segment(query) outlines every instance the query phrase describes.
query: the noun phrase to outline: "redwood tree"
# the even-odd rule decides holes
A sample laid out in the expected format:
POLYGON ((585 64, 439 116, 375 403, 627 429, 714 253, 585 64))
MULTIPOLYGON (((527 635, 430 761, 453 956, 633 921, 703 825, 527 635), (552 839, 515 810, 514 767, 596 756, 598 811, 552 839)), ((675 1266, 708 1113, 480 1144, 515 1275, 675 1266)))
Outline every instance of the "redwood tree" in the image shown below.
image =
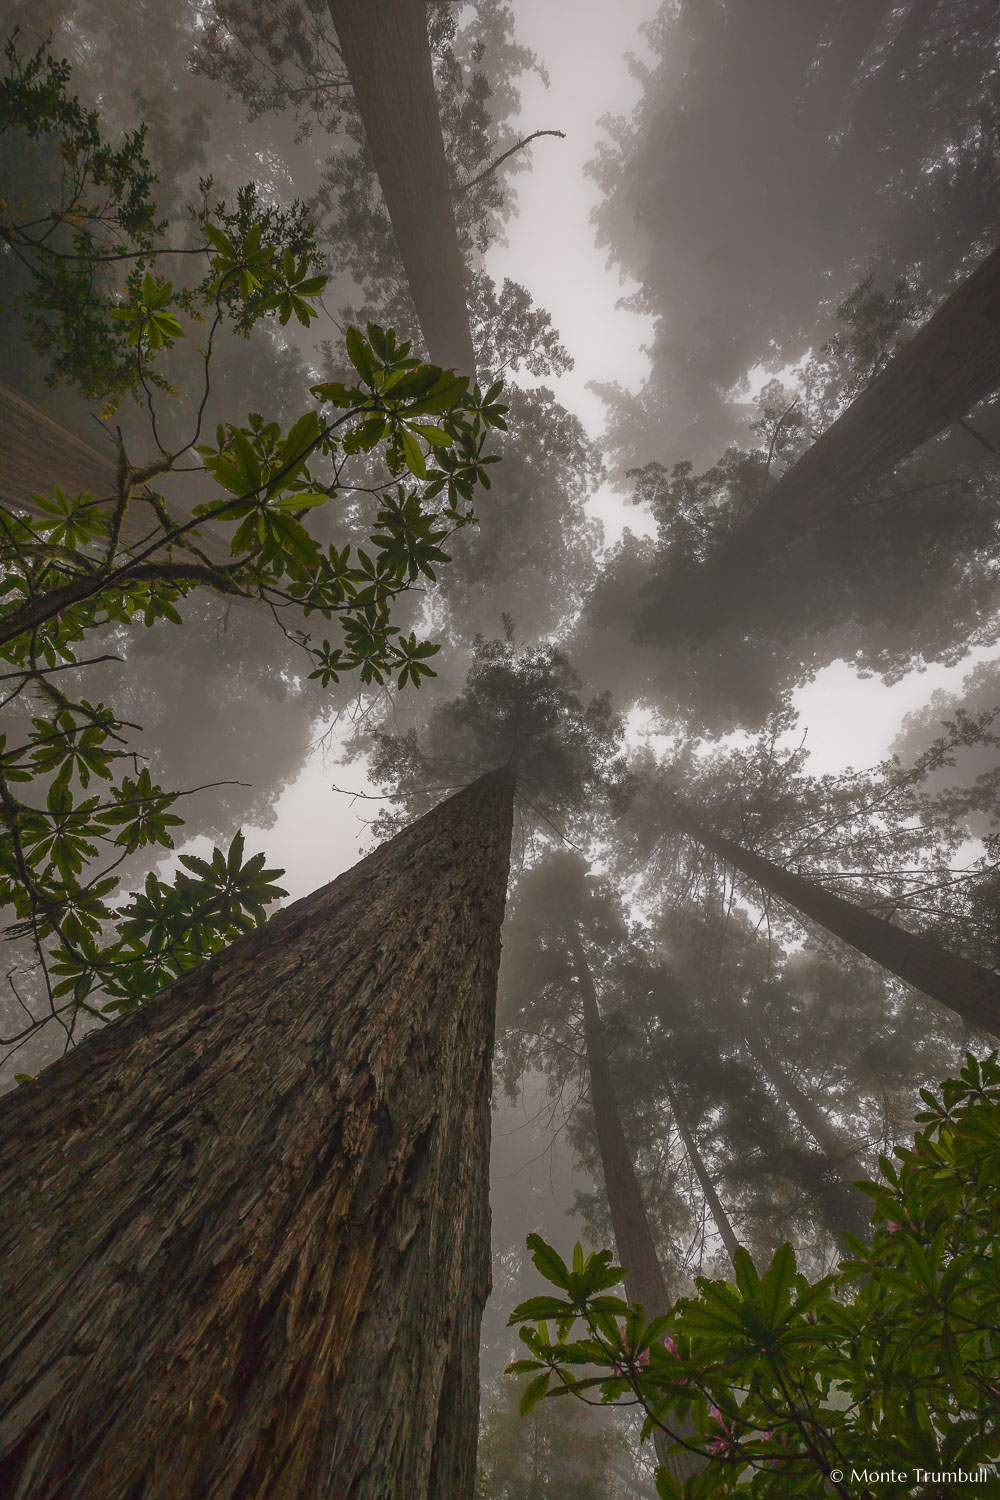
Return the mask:
POLYGON ((506 769, 481 776, 322 890, 296 903, 127 1017, 103 1029, 6 1100, 0 1120, 0 1190, 8 1207, 0 1234, 0 1488, 6 1496, 90 1500, 100 1495, 147 1500, 386 1500, 470 1500, 474 1484, 480 1318, 489 1287, 488 1149, 494 1002, 509 855, 514 779, 506 769))
POLYGON ((475 363, 465 297, 466 270, 458 240, 427 35, 426 5, 420 0, 328 0, 342 56, 351 81, 413 299, 431 358, 472 377, 475 363))
POLYGON ((698 575, 698 591, 711 590, 711 579, 751 573, 807 529, 828 519, 844 504, 927 441, 961 419, 1000 387, 1000 246, 946 300, 811 448, 775 483, 752 514, 735 527, 698 575))
POLYGON ((1000 1037, 1000 975, 892 923, 822 887, 814 881, 785 868, 703 825, 693 812, 674 800, 671 805, 671 818, 675 827, 805 916, 812 919, 910 985, 950 1008, 970 1024, 1000 1037))
MULTIPOLYGON (((626 1268, 625 1283, 628 1301, 643 1305, 647 1320, 667 1314, 673 1302, 669 1296, 617 1106, 602 1019, 593 978, 575 923, 565 929, 584 1014, 584 1031, 592 1103, 606 1191, 619 1259, 626 1268)), ((657 1428, 653 1435, 658 1461, 681 1481, 699 1470, 704 1464, 686 1453, 671 1454, 672 1441, 667 1433, 657 1428)))

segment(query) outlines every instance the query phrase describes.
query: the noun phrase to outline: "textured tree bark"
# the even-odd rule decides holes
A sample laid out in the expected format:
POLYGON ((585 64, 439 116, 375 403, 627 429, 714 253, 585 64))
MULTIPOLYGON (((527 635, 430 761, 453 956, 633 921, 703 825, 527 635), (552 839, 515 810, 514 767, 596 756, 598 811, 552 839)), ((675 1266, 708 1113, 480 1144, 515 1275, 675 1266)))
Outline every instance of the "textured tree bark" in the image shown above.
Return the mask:
MULTIPOLYGON (((626 1268, 625 1287, 629 1301, 643 1305, 647 1320, 666 1314, 671 1304, 617 1106, 601 1016, 592 975, 575 925, 566 929, 583 1006, 585 1039, 593 1110, 605 1184, 619 1261, 626 1268)), ((658 1462, 681 1481, 704 1467, 704 1461, 690 1453, 669 1454, 671 1439, 660 1430, 654 1431, 654 1441, 658 1462)), ((682 1438, 691 1435, 690 1424, 680 1429, 682 1438)))
POLYGON ((669 1078, 664 1076, 664 1084, 677 1127, 715 1223, 731 1261, 739 1245, 738 1239, 717 1193, 669 1078))
MULTIPOLYGON (((838 508, 926 442, 964 416, 1000 386, 1000 251, 998 247, 944 303, 850 406, 765 495, 754 513, 738 524, 696 572, 698 596, 711 597, 712 579, 749 577, 796 538, 835 515, 838 508)), ((713 629, 708 610, 704 629, 713 629)))
POLYGON ((512 821, 513 775, 498 770, 458 793, 325 888, 297 902, 133 1014, 106 1028, 5 1100, 0 1125, 0 1187, 7 1210, 0 1238, 0 1491, 11 1500, 421 1500, 470 1500, 474 1485, 480 1315, 489 1289, 488 1149, 494 1005, 512 821))
POLYGON ((476 372, 465 292, 466 271, 458 240, 427 35, 425 0, 329 0, 329 9, 361 118, 429 354, 433 362, 472 377, 476 372))
POLYGON ((915 988, 951 1009, 972 1025, 1000 1037, 1000 975, 909 932, 844 899, 808 879, 786 869, 703 826, 694 815, 674 801, 671 816, 676 828, 738 869, 770 892, 915 988))

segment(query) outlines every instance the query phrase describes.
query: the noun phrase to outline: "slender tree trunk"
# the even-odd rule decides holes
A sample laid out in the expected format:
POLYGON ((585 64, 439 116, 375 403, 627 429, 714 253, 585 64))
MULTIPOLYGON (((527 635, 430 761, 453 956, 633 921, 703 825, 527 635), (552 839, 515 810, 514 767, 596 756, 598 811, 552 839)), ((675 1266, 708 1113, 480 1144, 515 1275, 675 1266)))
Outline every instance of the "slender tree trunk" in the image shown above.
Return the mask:
POLYGON ((512 814, 513 777, 499 770, 458 793, 322 890, 296 903, 124 1019, 102 1030, 6 1100, 0 1122, 0 1188, 7 1211, 0 1235, 0 1492, 16 1500, 470 1500, 474 1484, 480 1316, 489 1288, 488 1148, 494 1007, 512 814))
POLYGON ((844 1227, 863 1240, 871 1239, 870 1212, 865 1211, 865 1202, 854 1186, 858 1180, 868 1180, 869 1174, 855 1152, 846 1144, 823 1110, 790 1077, 761 1033, 754 1019, 744 1012, 740 1018, 740 1033, 749 1053, 772 1085, 784 1105, 821 1149, 843 1185, 844 1227))
MULTIPOLYGON (((960 419, 1000 387, 1000 247, 949 296, 927 323, 903 346, 885 368, 799 460, 771 488, 752 515, 736 526, 696 573, 698 596, 711 597, 711 579, 726 579, 728 588, 741 579, 753 580, 755 571, 804 533, 834 517, 840 507, 930 439, 960 419)), ((705 631, 713 629, 706 613, 705 631)))
MULTIPOLYGON (((647 1321, 667 1313, 671 1304, 639 1187, 625 1138, 614 1090, 603 1025, 592 975, 575 925, 569 925, 567 934, 583 1005, 585 1038, 593 1109, 606 1190, 619 1260, 626 1269, 625 1288, 629 1301, 643 1305, 647 1321)), ((704 1467, 704 1462, 691 1453, 669 1454, 671 1440, 661 1429, 654 1430, 654 1443, 659 1463, 681 1481, 704 1467)), ((680 1429, 680 1436, 689 1437, 692 1428, 688 1425, 680 1429)))
POLYGON ((474 377, 474 356, 465 294, 466 271, 458 239, 428 43, 425 0, 328 0, 329 8, 376 169, 419 321, 432 361, 474 377))
POLYGON ((1000 975, 905 930, 825 889, 811 880, 790 871, 703 826, 694 815, 674 801, 671 818, 679 830, 744 873, 774 895, 872 959, 910 985, 951 1009, 968 1023, 1000 1037, 1000 975))
POLYGON ((675 1122, 715 1223, 731 1261, 740 1244, 726 1212, 719 1198, 693 1135, 669 1078, 664 1075, 663 1080, 675 1122))

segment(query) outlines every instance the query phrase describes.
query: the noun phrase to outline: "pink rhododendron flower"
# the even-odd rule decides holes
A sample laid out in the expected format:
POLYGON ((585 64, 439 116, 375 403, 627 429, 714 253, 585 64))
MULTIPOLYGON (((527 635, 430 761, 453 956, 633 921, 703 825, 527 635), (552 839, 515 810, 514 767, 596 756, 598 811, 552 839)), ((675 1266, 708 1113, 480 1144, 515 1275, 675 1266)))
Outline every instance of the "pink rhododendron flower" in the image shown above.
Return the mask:
MULTIPOLYGON (((633 1363, 636 1368, 645 1368, 649 1363, 649 1352, 647 1348, 635 1356, 633 1363)), ((612 1370, 615 1375, 626 1379, 631 1371, 616 1360, 612 1365, 612 1370)), ((627 1341, 627 1328, 622 1324, 620 1331, 623 1341, 627 1341)))
MULTIPOLYGON (((663 1346, 667 1353, 679 1360, 680 1356, 675 1341, 668 1334, 663 1341, 663 1346)), ((687 1384, 687 1377, 678 1377, 678 1383, 687 1384)))
POLYGON ((737 1443, 734 1435, 728 1423, 717 1406, 711 1404, 709 1410, 709 1418, 715 1421, 722 1430, 722 1434, 706 1442, 706 1451, 713 1456, 725 1456, 736 1451, 737 1443))

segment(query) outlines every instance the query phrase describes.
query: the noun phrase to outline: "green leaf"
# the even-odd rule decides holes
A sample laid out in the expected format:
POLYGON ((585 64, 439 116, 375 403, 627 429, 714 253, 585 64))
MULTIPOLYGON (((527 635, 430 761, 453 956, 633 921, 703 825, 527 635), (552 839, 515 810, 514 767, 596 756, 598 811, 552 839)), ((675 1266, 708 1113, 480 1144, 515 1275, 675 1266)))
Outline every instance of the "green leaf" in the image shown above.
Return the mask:
MULTIPOLYGON (((424 365, 410 370, 400 369, 389 375, 382 388, 382 394, 395 400, 424 397, 439 387, 444 373, 439 366, 424 365)), ((406 408, 410 414, 417 410, 417 404, 406 408)))
POLYGON ((349 327, 345 336, 345 344, 348 355, 351 361, 364 381, 371 383, 375 372, 375 365, 370 356, 369 351, 363 336, 357 328, 349 327))
POLYGON ((262 227, 261 221, 257 220, 250 227, 244 237, 242 247, 242 257, 248 260, 252 259, 260 246, 262 227))
POLYGON ((795 1253, 790 1243, 786 1242, 780 1246, 760 1284, 760 1299, 765 1317, 770 1325, 774 1326, 779 1314, 788 1307, 796 1272, 795 1253))
POLYGON ((399 433, 405 462, 410 472, 419 479, 426 479, 426 462, 422 451, 417 441, 407 429, 401 428, 399 433))
POLYGON ((548 1318, 561 1318, 574 1315, 572 1305, 565 1300, 543 1295, 531 1298, 518 1304, 508 1319, 508 1326, 527 1320, 535 1322, 548 1318))
POLYGON ((527 1415, 546 1393, 551 1377, 550 1371, 546 1371, 530 1381, 522 1394, 519 1406, 519 1411, 521 1416, 527 1415))
POLYGON ((385 418, 380 415, 376 415, 369 418, 349 432, 344 440, 344 448, 346 452, 351 453, 371 451, 386 433, 387 425, 385 418))
POLYGON ((454 443, 454 438, 438 426, 426 424, 412 424, 413 430, 431 444, 438 447, 451 447, 454 443))
POLYGON ((271 510, 290 512, 318 507, 326 503, 330 497, 325 493, 305 492, 295 491, 271 503, 271 510))
POLYGON ((294 424, 281 445, 278 457, 280 468, 280 485, 285 488, 294 479, 318 441, 322 428, 318 414, 311 410, 303 414, 294 424))
POLYGON ((363 398, 362 393, 339 382, 324 382, 310 387, 311 394, 321 401, 329 402, 341 408, 349 408, 359 405, 363 398))
POLYGON ((758 1301, 760 1293, 760 1280, 751 1256, 744 1247, 738 1246, 733 1257, 733 1264, 738 1287, 745 1300, 754 1302, 758 1301))
POLYGON ((533 1262, 543 1277, 564 1290, 568 1288, 569 1280, 569 1270, 554 1248, 550 1246, 536 1233, 530 1233, 526 1239, 526 1247, 533 1252, 532 1257, 533 1262))
POLYGON ((205 232, 212 245, 224 256, 234 261, 239 260, 239 253, 236 246, 220 228, 207 220, 203 226, 205 232))
MULTIPOLYGON (((405 416, 441 414, 450 410, 457 406, 467 394, 470 383, 468 377, 459 377, 448 371, 441 371, 438 375, 429 391, 410 404, 405 410, 405 416)), ((393 394, 398 395, 403 388, 401 384, 393 394)))
POLYGON ((627 1301, 618 1297, 599 1296, 592 1296, 588 1301, 588 1308, 592 1313, 623 1314, 628 1310, 629 1305, 627 1301))

